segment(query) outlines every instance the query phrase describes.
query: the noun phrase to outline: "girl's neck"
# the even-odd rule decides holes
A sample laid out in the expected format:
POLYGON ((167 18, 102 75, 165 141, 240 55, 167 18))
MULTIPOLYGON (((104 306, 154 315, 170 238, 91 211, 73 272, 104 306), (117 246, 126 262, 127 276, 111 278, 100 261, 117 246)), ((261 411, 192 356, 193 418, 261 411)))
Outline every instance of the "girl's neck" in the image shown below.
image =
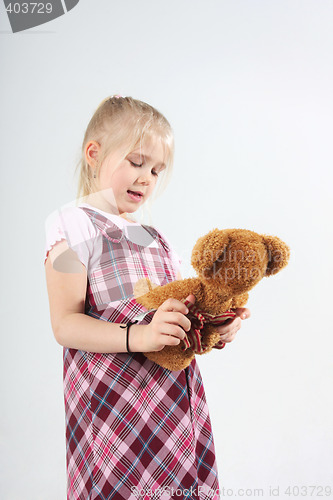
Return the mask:
POLYGON ((117 210, 104 200, 97 196, 92 193, 91 194, 85 197, 84 196, 83 202, 88 204, 106 213, 107 213, 121 217, 129 222, 137 222, 133 219, 131 219, 127 213, 124 213, 120 214, 117 210))

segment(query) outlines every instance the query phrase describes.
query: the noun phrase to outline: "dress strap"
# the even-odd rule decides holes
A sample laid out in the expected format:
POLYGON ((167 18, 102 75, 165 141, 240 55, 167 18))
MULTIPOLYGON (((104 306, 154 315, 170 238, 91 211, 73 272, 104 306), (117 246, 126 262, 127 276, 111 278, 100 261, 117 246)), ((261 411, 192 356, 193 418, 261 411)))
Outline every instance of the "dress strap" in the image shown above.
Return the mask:
POLYGON ((169 246, 165 240, 157 230, 151 226, 143 225, 142 225, 149 233, 154 238, 158 240, 167 252, 170 251, 170 247, 169 246))
POLYGON ((120 242, 123 238, 124 234, 121 228, 120 228, 109 219, 98 212, 84 207, 78 207, 83 210, 84 210, 91 220, 91 221, 106 238, 111 241, 116 243, 120 242))
MULTIPOLYGON (((126 238, 125 232, 109 219, 98 212, 84 207, 78 207, 85 211, 90 218, 92 222, 105 237, 109 240, 113 242, 119 243, 123 238, 126 238)), ((168 253, 171 250, 168 244, 162 236, 154 227, 142 224, 141 227, 145 229, 149 233, 152 238, 157 240, 163 247, 168 253)))

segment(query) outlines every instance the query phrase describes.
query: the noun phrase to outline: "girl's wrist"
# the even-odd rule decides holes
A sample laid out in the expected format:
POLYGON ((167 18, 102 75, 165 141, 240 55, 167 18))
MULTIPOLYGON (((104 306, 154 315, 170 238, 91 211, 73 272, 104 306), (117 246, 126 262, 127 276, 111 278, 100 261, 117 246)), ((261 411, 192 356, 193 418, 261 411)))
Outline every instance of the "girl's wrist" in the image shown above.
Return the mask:
MULTIPOLYGON (((134 353, 135 352, 143 352, 143 337, 145 328, 144 327, 148 325, 133 324, 130 328, 128 334, 128 343, 129 351, 134 353)), ((126 338, 125 341, 126 343, 126 338)))

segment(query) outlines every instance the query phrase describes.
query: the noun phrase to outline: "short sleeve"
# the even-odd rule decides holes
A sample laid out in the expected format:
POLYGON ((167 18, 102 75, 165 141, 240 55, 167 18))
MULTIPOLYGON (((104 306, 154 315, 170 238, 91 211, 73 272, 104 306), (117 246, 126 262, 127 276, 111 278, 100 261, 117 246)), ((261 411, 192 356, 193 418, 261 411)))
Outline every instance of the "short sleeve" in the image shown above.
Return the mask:
POLYGON ((169 252, 170 257, 173 263, 176 272, 181 271, 181 268, 182 260, 178 254, 175 249, 172 245, 169 240, 164 234, 165 233, 161 232, 158 228, 159 235, 160 234, 165 241, 169 247, 170 251, 169 252))
POLYGON ((45 240, 44 261, 44 265, 49 252, 59 241, 66 240, 68 247, 72 249, 77 255, 82 264, 88 269, 89 265, 89 261, 92 255, 93 247, 93 243, 96 236, 96 232, 94 227, 90 220, 83 210, 78 207, 66 207, 66 208, 58 210, 49 215, 45 222, 45 232, 46 236, 45 240))

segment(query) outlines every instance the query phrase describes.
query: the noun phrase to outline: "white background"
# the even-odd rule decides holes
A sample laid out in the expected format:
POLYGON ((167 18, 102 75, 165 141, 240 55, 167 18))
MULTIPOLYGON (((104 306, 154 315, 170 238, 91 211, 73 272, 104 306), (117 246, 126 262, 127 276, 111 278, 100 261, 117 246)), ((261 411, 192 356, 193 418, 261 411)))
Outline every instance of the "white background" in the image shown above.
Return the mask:
MULTIPOLYGON (((75 199, 77 180, 73 177, 74 167, 88 121, 102 99, 113 94, 130 95, 154 105, 167 117, 175 132, 176 147, 174 175, 167 189, 153 207, 153 223, 165 233, 183 259, 182 273, 185 278, 195 274, 189 263, 191 250, 198 237, 215 228, 239 227, 279 236, 291 246, 291 264, 277 276, 263 280, 250 294, 251 319, 245 320, 235 340, 224 349, 197 358, 204 382, 213 427, 220 481, 230 499, 241 495, 238 489, 249 489, 243 496, 268 498, 272 487, 280 498, 291 498, 283 492, 289 486, 318 486, 308 498, 324 493, 318 487, 333 485, 332 370, 331 282, 332 264, 332 175, 333 1, 318 0, 121 0, 81 0, 73 10, 56 20, 21 33, 12 34, 2 2, 0 6, 1 108, 1 211, 2 217, 1 276, 2 385, 0 433, 2 478, 0 495, 3 500, 65 500, 65 425, 62 386, 62 350, 52 335, 43 263, 45 218, 54 210, 75 199)), ((295 488, 291 497, 302 496, 295 488)))

